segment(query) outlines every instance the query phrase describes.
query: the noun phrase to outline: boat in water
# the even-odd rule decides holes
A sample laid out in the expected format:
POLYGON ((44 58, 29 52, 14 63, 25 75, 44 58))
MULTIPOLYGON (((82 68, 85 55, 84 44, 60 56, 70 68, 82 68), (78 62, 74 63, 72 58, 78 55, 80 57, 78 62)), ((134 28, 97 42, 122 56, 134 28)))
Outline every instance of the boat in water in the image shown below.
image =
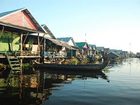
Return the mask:
POLYGON ((63 70, 70 71, 68 70, 72 71, 70 70, 77 71, 98 71, 103 69, 108 65, 108 61, 104 61, 103 63, 97 64, 75 64, 77 65, 73 64, 52 64, 46 63, 38 64, 34 64, 34 68, 37 70, 43 71, 48 69, 49 70, 63 70))

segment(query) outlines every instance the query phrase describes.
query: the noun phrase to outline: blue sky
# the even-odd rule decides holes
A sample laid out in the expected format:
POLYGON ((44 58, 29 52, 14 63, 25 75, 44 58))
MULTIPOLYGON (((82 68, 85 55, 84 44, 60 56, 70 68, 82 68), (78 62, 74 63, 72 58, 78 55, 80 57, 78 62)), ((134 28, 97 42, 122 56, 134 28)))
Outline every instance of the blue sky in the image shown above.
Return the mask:
POLYGON ((42 24, 46 24, 54 34, 56 37, 60 37, 69 36, 73 37, 75 41, 86 41, 92 44, 96 44, 98 46, 102 46, 111 48, 118 49, 126 50, 136 52, 140 51, 140 46, 139 48, 140 43, 139 39, 140 33, 140 0, 3 0, 0 4, 0 12, 2 12, 16 9, 21 8, 23 7, 28 9, 39 23, 42 24))

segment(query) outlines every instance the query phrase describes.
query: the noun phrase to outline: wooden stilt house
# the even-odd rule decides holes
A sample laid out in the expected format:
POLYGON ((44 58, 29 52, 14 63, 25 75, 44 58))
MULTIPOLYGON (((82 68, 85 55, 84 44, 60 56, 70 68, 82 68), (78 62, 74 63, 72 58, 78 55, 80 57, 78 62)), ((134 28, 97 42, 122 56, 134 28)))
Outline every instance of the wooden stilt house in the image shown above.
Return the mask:
POLYGON ((0 13, 0 49, 0 57, 6 57, 1 54, 7 53, 12 55, 15 54, 20 57, 22 58, 35 57, 40 57, 40 40, 39 33, 44 33, 43 29, 41 27, 35 19, 27 9, 21 8, 23 9, 19 9, 11 11, 0 13), (31 33, 36 33, 39 35, 35 37, 30 36, 31 33), (36 52, 37 50, 36 55, 32 55, 31 53, 33 53, 34 49, 36 52), (27 52, 28 51, 30 52, 27 52))
MULTIPOLYGON (((75 48, 63 41, 61 41, 55 38, 55 36, 53 34, 45 24, 43 24, 42 26, 41 24, 43 31, 44 29, 45 33, 39 33, 39 37, 44 39, 41 41, 40 40, 41 45, 44 45, 44 47, 42 47, 43 49, 41 52, 42 59, 43 57, 44 59, 43 61, 50 63, 54 63, 52 62, 56 63, 63 60, 64 59, 68 57, 68 51, 73 50, 75 50, 75 48)), ((34 34, 30 34, 33 36, 37 36, 37 33, 32 33, 34 34)))

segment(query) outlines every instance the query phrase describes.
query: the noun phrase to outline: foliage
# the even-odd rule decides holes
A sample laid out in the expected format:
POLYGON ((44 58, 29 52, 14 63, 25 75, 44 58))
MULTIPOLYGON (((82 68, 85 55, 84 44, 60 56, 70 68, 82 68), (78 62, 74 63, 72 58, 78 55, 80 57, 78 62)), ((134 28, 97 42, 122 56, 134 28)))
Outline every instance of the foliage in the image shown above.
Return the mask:
POLYGON ((67 59, 63 62, 61 63, 64 64, 75 64, 73 65, 79 64, 79 62, 77 58, 73 57, 69 59, 67 59))
POLYGON ((76 59, 78 58, 72 57, 70 60, 70 64, 74 64, 76 65, 80 62, 76 59))
POLYGON ((24 63, 22 67, 23 69, 23 73, 25 74, 29 74, 34 73, 33 68, 31 63, 24 63))
POLYGON ((19 48, 19 39, 20 39, 19 35, 18 35, 14 33, 7 32, 3 32, 3 34, 0 30, 0 44, 1 42, 0 49, 1 47, 0 51, 15 51, 16 49, 16 52, 19 48))
POLYGON ((5 80, 1 78, 0 81, 0 87, 6 87, 7 85, 5 82, 5 80))
POLYGON ((87 58, 83 58, 81 62, 81 64, 87 64, 89 61, 89 59, 87 58))
POLYGON ((27 70, 33 66, 29 63, 24 63, 22 67, 23 67, 24 70, 27 70))
POLYGON ((18 35, 10 33, 11 32, 2 32, 4 33, 0 32, 0 38, 1 40, 0 41, 6 43, 12 43, 13 40, 17 37, 18 37, 18 35))

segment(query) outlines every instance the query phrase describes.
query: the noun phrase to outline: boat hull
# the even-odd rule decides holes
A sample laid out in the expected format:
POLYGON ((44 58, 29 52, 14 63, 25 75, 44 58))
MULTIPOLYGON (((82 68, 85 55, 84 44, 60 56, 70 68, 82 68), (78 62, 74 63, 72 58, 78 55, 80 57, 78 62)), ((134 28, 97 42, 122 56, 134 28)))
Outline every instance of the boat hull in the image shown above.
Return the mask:
POLYGON ((48 70, 46 69, 51 70, 64 70, 69 71, 67 70, 72 70, 77 71, 75 70, 80 71, 78 70, 83 71, 98 71, 103 69, 108 65, 104 64, 85 64, 87 65, 82 64, 78 65, 66 64, 35 64, 34 67, 35 69, 43 71, 44 70, 48 70))

